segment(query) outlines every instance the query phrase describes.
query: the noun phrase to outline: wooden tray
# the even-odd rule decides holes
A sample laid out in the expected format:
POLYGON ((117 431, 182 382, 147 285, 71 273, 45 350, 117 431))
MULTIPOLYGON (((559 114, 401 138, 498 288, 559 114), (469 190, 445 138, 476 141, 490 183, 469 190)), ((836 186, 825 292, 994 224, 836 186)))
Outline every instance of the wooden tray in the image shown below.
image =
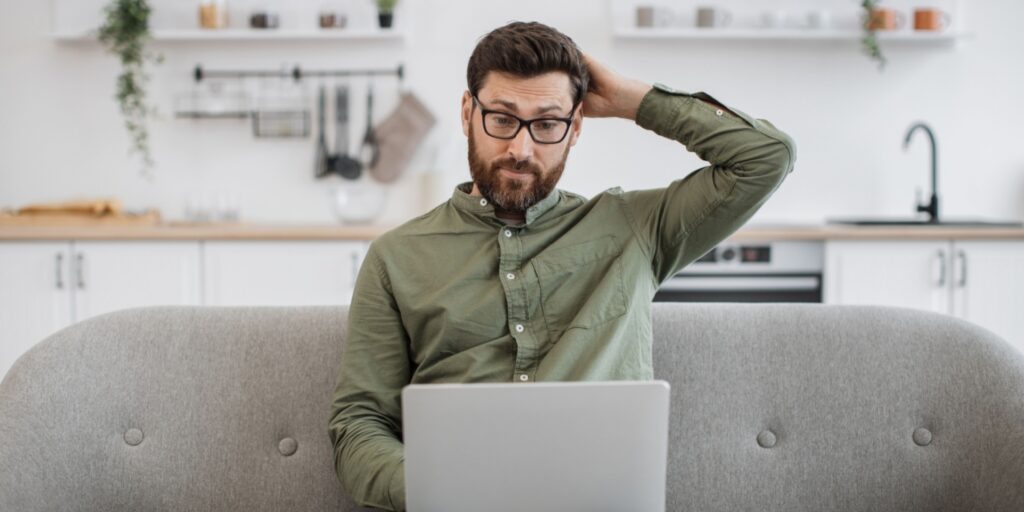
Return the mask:
POLYGON ((116 215, 99 215, 101 216, 61 213, 45 213, 19 214, 9 211, 0 211, 0 226, 59 227, 94 226, 153 226, 161 223, 161 216, 158 210, 147 210, 141 213, 120 213, 116 215))

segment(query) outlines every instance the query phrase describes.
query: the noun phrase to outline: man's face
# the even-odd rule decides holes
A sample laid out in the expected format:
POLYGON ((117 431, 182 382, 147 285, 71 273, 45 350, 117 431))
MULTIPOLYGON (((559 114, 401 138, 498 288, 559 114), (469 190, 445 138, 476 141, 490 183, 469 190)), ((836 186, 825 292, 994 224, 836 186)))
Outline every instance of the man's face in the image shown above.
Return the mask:
POLYGON ((498 72, 490 72, 478 94, 479 105, 475 105, 468 91, 464 94, 462 105, 463 130, 468 139, 469 163, 475 191, 501 208, 514 211, 523 211, 547 196, 556 186, 564 169, 570 147, 576 144, 580 131, 582 115, 578 108, 573 113, 572 88, 568 75, 563 72, 551 72, 531 78, 522 78, 498 72), (512 139, 500 139, 488 135, 483 128, 481 108, 515 116, 527 120, 542 118, 569 118, 572 112, 572 123, 568 133, 562 141, 554 144, 544 144, 535 142, 525 124, 512 139))

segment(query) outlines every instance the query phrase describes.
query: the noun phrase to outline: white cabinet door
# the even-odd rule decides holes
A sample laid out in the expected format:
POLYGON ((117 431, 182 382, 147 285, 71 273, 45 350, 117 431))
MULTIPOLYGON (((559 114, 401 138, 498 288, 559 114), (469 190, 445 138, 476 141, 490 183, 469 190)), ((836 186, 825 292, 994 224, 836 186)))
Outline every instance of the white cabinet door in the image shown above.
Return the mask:
POLYGON ((287 242, 229 241, 204 241, 204 283, 207 305, 337 305, 350 303, 356 274, 366 249, 366 243, 346 241, 291 241, 287 242))
POLYGON ((72 322, 69 267, 70 253, 70 244, 66 242, 0 242, 0 380, 19 356, 38 342, 72 322))
POLYGON ((954 314, 988 329, 1024 350, 1024 242, 1008 241, 956 241, 954 245, 954 272, 953 278, 954 302, 954 314))
POLYGON ((824 302, 831 304, 856 304, 898 306, 945 313, 950 313, 951 292, 948 286, 951 250, 951 244, 947 241, 911 241, 901 242, 879 241, 828 241, 825 247, 826 251, 824 289, 824 302))
POLYGON ((71 281, 74 288, 75 320, 80 321, 95 315, 126 308, 157 305, 201 305, 200 260, 200 244, 196 241, 148 241, 144 242, 74 242, 73 247, 71 281))

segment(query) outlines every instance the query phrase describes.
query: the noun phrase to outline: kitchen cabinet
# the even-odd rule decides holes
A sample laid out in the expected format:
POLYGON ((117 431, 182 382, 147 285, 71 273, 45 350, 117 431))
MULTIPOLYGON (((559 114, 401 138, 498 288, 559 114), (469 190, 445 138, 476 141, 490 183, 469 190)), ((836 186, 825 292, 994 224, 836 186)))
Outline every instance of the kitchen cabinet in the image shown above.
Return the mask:
POLYGON ((199 273, 199 245, 194 242, 65 242, 0 242, 0 375, 4 374, 17 357, 40 340, 73 323, 99 314, 130 307, 172 304, 201 304, 199 273))
POLYGON ((823 284, 824 302, 838 304, 867 304, 906 307, 944 313, 950 313, 951 296, 948 284, 948 257, 951 244, 947 241, 922 241, 828 241, 825 247, 825 276, 823 284))
POLYGON ((953 300, 954 314, 991 330, 1024 349, 1024 242, 956 241, 951 254, 953 265, 953 300))
POLYGON ((30 347, 48 335, 72 323, 71 281, 69 270, 71 247, 69 243, 53 242, 0 242, 0 379, 16 359, 30 347))
POLYGON ((75 270, 73 277, 74 317, 75 322, 97 315, 126 308, 159 305, 198 305, 202 303, 200 280, 200 252, 198 242, 73 242, 72 263, 75 270))
POLYGON ((206 303, 210 305, 274 305, 281 306, 304 305, 337 305, 350 303, 356 276, 368 246, 366 242, 350 241, 208 241, 204 243, 204 286, 206 303))
POLYGON ((341 305, 350 303, 356 276, 369 242, 344 240, 254 241, 227 241, 175 240, 171 241, 30 241, 0 242, 0 376, 31 346, 64 327, 96 315, 127 308, 157 305, 341 305))
POLYGON ((1024 241, 933 240, 911 241, 859 241, 827 241, 825 248, 824 302, 831 304, 868 304, 906 307, 953 315, 986 328, 1024 351, 1024 258, 1024 241))

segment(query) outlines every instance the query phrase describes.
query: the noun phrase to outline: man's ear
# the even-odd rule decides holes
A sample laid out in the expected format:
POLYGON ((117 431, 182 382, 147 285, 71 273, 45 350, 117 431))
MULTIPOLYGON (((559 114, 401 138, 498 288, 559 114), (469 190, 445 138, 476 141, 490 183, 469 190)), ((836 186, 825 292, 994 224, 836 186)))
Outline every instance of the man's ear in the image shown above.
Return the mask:
POLYGON ((574 116, 570 130, 569 139, 569 146, 571 147, 575 145, 581 133, 583 119, 582 110, 582 105, 574 113, 573 118, 574 116))
POLYGON ((463 93, 461 108, 461 118, 463 131, 466 137, 469 137, 469 133, 471 118, 472 117, 473 103, 472 96, 468 90, 463 93))

